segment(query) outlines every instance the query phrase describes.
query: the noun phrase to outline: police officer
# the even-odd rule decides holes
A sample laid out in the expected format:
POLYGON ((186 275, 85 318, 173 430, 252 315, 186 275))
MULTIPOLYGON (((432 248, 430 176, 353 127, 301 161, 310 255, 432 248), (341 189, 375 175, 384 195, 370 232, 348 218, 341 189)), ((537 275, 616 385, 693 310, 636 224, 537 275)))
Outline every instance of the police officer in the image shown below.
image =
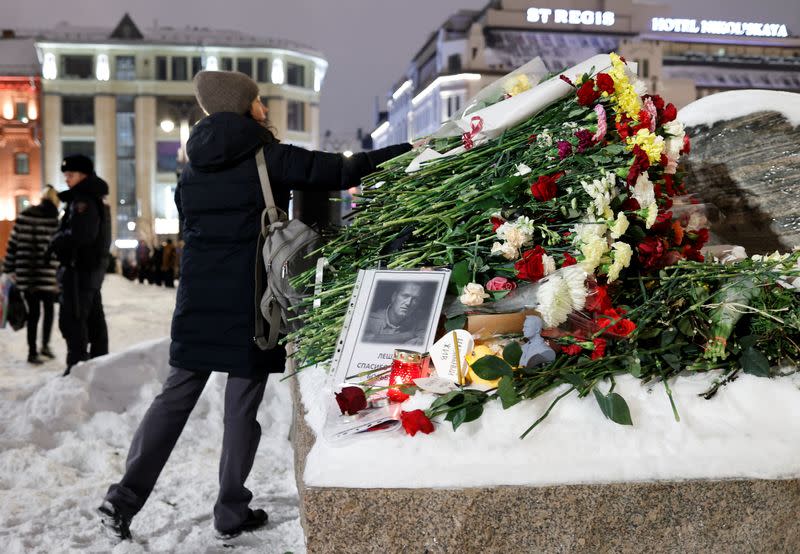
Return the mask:
POLYGON ((108 353, 108 334, 102 305, 101 288, 108 261, 111 233, 109 208, 103 201, 109 190, 107 183, 96 175, 92 160, 82 154, 64 157, 61 168, 69 189, 59 194, 59 198, 66 204, 65 213, 50 246, 59 261, 58 273, 60 293, 59 327, 67 344, 67 367, 63 376, 68 375, 76 363, 108 353))

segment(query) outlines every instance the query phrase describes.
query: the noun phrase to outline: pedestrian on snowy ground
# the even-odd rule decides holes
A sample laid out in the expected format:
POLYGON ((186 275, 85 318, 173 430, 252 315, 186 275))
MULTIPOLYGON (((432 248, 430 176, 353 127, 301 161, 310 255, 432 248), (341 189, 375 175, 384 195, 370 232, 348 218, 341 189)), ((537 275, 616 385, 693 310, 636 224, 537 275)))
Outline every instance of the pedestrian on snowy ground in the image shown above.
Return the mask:
POLYGON ((243 73, 201 70, 194 79, 197 100, 208 116, 195 125, 188 142, 189 164, 184 168, 175 195, 184 243, 170 350, 170 371, 161 393, 155 398, 134 437, 127 459, 126 471, 120 482, 111 486, 99 510, 105 526, 118 538, 130 539, 129 523, 146 501, 212 371, 228 373, 225 395, 224 430, 219 476, 219 492, 214 509, 214 525, 222 541, 264 526, 268 519, 265 511, 248 507, 253 494, 244 486, 253 464, 262 431, 255 416, 264 394, 268 374, 284 372, 285 352, 283 346, 263 352, 254 344, 256 247, 265 206, 255 156, 259 150, 263 150, 277 206, 287 211, 291 190, 340 190, 355 185, 384 161, 409 150, 411 145, 399 145, 347 158, 339 154, 318 152, 281 144, 267 128, 267 108, 260 102, 258 85, 243 73))
POLYGON ((167 240, 163 247, 163 259, 161 267, 162 274, 165 287, 170 288, 174 288, 174 283, 177 260, 177 254, 175 246, 171 238, 167 240))
POLYGON ((157 244, 154 249, 150 262, 150 284, 154 284, 160 287, 162 285, 163 277, 162 267, 163 261, 163 254, 164 250, 163 245, 157 244))
POLYGON ((25 209, 18 217, 14 225, 9 241, 3 271, 12 276, 23 295, 28 309, 27 330, 28 352, 28 362, 37 365, 43 363, 39 354, 48 358, 55 358, 49 346, 54 318, 54 305, 58 292, 56 276, 58 262, 46 255, 48 245, 58 227, 58 207, 60 203, 57 191, 48 184, 43 190, 41 204, 25 209), (44 315, 42 331, 42 343, 41 350, 37 352, 37 329, 42 311, 44 315))
POLYGON ((136 250, 137 270, 139 283, 142 284, 146 278, 148 278, 150 258, 151 255, 150 248, 145 240, 140 239, 136 250))
POLYGON ((67 204, 58 230, 51 243, 50 249, 56 256, 60 264, 58 272, 60 295, 59 327, 67 344, 67 367, 63 375, 68 376, 73 366, 79 362, 108 353, 108 333, 102 304, 101 289, 108 263, 111 236, 110 211, 104 200, 109 191, 107 183, 95 174, 92 160, 84 155, 72 155, 63 159, 62 168, 69 189, 59 194, 61 201, 67 204))

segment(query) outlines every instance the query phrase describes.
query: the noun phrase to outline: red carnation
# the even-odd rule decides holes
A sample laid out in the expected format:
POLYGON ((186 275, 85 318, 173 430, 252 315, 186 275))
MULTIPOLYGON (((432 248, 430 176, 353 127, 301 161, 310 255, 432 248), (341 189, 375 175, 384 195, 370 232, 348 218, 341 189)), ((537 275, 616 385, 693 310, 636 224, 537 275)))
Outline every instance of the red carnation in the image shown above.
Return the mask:
POLYGON ((593 133, 587 129, 581 129, 577 131, 576 130, 575 135, 578 140, 577 152, 582 153, 586 150, 592 147, 594 143, 593 138, 593 133))
POLYGON ((531 184, 531 192, 535 199, 541 202, 549 201, 557 195, 557 188, 556 181, 565 174, 562 171, 554 174, 540 176, 535 182, 531 184))
POLYGON ((593 79, 587 79, 577 91, 578 102, 580 105, 587 106, 593 105, 599 98, 601 93, 600 91, 596 91, 594 86, 595 84, 593 79))
POLYGON ((613 335, 621 337, 626 337, 636 329, 636 325, 631 320, 623 318, 625 311, 621 309, 617 310, 612 308, 605 311, 600 317, 599 325, 603 328, 605 328, 607 333, 613 335))
POLYGON ((677 110, 673 103, 668 103, 665 107, 661 116, 661 124, 663 125, 672 121, 676 119, 677 115, 677 110))
POLYGON ((342 413, 343 414, 354 415, 367 406, 366 397, 364 391, 359 387, 349 386, 343 388, 341 391, 335 394, 336 401, 342 413))
POLYGON ((494 216, 491 217, 491 221, 493 228, 493 232, 496 232, 498 228, 506 222, 502 217, 494 216))
POLYGON ((666 257, 667 247, 666 241, 660 237, 654 237, 650 236, 645 238, 638 246, 638 258, 645 270, 658 270, 668 265, 666 257))
POLYGON ((638 115, 639 123, 633 129, 633 134, 637 133, 640 129, 645 129, 649 130, 651 126, 652 121, 652 117, 650 113, 646 110, 640 110, 638 115))
POLYGON ((578 355, 582 350, 580 346, 576 344, 571 344, 567 346, 561 346, 561 350, 565 353, 570 356, 578 355))
POLYGON ((626 116, 622 114, 620 121, 616 122, 615 126, 620 137, 623 142, 633 134, 629 125, 632 120, 626 116))
POLYGON ((531 144, 537 140, 537 134, 531 134, 528 138, 527 140, 527 144, 531 144))
POLYGON ((563 160, 565 158, 572 154, 572 145, 568 141, 560 140, 562 141, 557 141, 556 146, 557 146, 559 158, 563 160))
POLYGON ((672 214, 671 210, 666 212, 659 212, 657 216, 656 220, 650 229, 651 233, 664 236, 668 235, 672 225, 672 214))
POLYGON ((520 279, 534 282, 540 279, 544 276, 544 268, 542 258, 546 253, 544 249, 539 244, 533 248, 524 252, 521 260, 517 261, 514 266, 517 272, 517 277, 520 279))
POLYGON ((656 94, 657 95, 644 95, 643 98, 650 98, 654 105, 658 113, 659 117, 665 106, 665 101, 661 96, 656 94))
POLYGON ((572 266, 573 265, 577 264, 577 260, 571 255, 567 252, 566 251, 563 255, 564 259, 562 263, 562 267, 572 266))
POLYGON ((610 95, 614 93, 614 84, 613 80, 609 74, 605 73, 599 73, 596 78, 597 87, 601 92, 605 92, 610 95))
POLYGON ((593 339, 594 347, 591 357, 592 360, 596 360, 604 357, 606 352, 607 340, 600 338, 593 339))
POLYGON ((682 148, 679 152, 679 154, 689 154, 691 151, 691 143, 688 134, 685 134, 683 140, 683 144, 682 148))
POLYGON ((431 421, 422 410, 418 409, 409 412, 403 411, 401 413, 401 422, 407 434, 414 436, 418 431, 428 435, 434 431, 434 427, 431 421))
POLYGON ((603 313, 612 308, 612 303, 607 291, 607 287, 598 284, 586 297, 585 308, 587 311, 597 313, 603 313))
POLYGON ((634 159, 630 168, 626 181, 629 187, 633 187, 637 181, 638 177, 650 167, 650 163, 648 155, 639 145, 635 145, 633 149, 634 159))

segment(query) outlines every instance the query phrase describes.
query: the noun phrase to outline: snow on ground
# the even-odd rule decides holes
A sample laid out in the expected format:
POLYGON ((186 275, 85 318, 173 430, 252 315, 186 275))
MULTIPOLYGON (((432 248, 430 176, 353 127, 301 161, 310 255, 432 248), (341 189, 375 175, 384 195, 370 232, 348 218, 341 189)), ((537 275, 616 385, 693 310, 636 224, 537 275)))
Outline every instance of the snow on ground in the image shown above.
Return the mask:
MULTIPOLYGON (((498 401, 489 402, 482 417, 453 431, 450 423, 437 424, 434 434, 409 437, 401 429, 391 433, 362 436, 334 444, 318 438, 307 459, 304 480, 307 485, 325 487, 401 488, 424 487, 470 487, 504 485, 529 486, 630 481, 745 478, 772 479, 800 477, 800 374, 770 380, 743 374, 709 401, 697 396, 717 377, 712 374, 698 374, 669 380, 681 421, 676 423, 663 384, 644 385, 632 376, 617 377, 615 390, 625 398, 630 408, 634 426, 620 426, 604 418, 593 396, 581 399, 574 393, 561 400, 543 423, 523 440, 518 437, 544 413, 554 398, 566 390, 566 386, 503 411, 498 401), (377 460, 373 463, 353 465, 353 460, 377 460)), ((324 371, 312 367, 299 375, 307 421, 320 438, 325 421, 325 406, 334 399, 324 371)), ((419 392, 404 404, 404 410, 427 409, 433 397, 419 392)))
MULTIPOLYGON (((175 300, 174 291, 127 281, 118 276, 110 276, 103 287, 104 302, 109 328, 112 354, 75 367, 71 376, 63 379, 65 346, 56 327, 52 343, 58 359, 38 367, 28 366, 24 331, 0 330, 0 551, 4 554, 36 552, 110 552, 113 548, 101 531, 95 511, 109 484, 120 478, 131 437, 167 372, 169 326, 175 300)), ((212 510, 217 491, 218 463, 222 433, 224 374, 211 378, 149 501, 131 525, 136 543, 123 543, 112 550, 116 553, 164 552, 208 553, 225 551, 213 537, 212 510)), ((288 441, 291 407, 287 384, 271 377, 258 418, 264 431, 248 486, 254 493, 253 506, 266 508, 271 518, 267 529, 247 537, 237 552, 303 552, 304 539, 300 525, 291 447, 288 441)))
POLYGON ((751 89, 721 92, 698 99, 680 110, 677 119, 687 126, 712 125, 719 121, 725 121, 761 111, 775 111, 781 113, 793 126, 800 125, 800 94, 781 91, 751 89))

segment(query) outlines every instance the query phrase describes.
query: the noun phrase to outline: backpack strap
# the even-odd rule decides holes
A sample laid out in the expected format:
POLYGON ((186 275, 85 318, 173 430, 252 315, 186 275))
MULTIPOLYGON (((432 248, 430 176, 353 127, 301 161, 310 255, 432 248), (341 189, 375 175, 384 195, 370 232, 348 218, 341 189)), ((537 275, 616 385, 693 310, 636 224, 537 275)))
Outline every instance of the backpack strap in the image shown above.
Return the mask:
POLYGON ((279 221, 279 214, 275 204, 267 169, 265 157, 263 148, 260 148, 257 153, 255 158, 256 160, 261 187, 265 202, 266 210, 269 216, 269 223, 274 223, 279 221))

